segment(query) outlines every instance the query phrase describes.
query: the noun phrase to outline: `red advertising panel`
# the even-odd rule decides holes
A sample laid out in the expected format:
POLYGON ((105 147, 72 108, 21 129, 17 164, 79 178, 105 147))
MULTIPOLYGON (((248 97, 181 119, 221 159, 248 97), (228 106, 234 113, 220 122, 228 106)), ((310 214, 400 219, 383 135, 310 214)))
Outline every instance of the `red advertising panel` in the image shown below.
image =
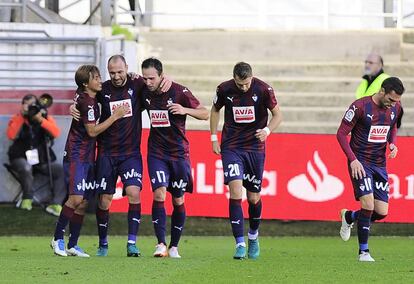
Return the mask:
MULTIPOLYGON (((273 134, 267 139, 266 160, 262 186, 263 213, 262 218, 267 219, 298 220, 338 220, 340 208, 357 209, 359 205, 354 199, 352 186, 348 175, 346 159, 334 135, 304 134, 273 134)), ((194 181, 194 194, 185 194, 187 216, 228 217, 228 189, 223 184, 223 174, 220 156, 213 154, 211 148, 210 136, 208 131, 186 131, 190 142, 190 152, 194 181)), ((414 137, 399 137, 397 143, 399 150, 397 158, 392 160, 388 160, 388 168, 390 187, 390 207, 389 214, 386 220, 390 222, 414 222, 414 167, 412 162, 414 137)), ((142 194, 142 206, 144 214, 151 214, 152 195, 146 168, 146 142, 148 135, 148 129, 143 132, 144 184, 142 194)), ((127 200, 121 196, 121 182, 110 211, 117 212, 127 212, 127 200)), ((171 212, 171 201, 166 202, 168 212, 171 212)), ((247 208, 245 199, 243 205, 247 208)))

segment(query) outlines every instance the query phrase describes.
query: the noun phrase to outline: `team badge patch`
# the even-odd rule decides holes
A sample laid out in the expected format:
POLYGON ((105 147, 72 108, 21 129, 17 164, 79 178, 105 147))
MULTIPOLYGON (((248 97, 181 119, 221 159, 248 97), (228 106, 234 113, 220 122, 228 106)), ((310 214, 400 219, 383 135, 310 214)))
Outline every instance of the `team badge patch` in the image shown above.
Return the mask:
POLYGON ((134 95, 133 94, 133 91, 130 87, 128 90, 129 91, 127 91, 130 96, 134 95))
POLYGON ((173 102, 173 101, 170 97, 167 101, 167 106, 170 106, 173 102))
POLYGON ((344 119, 349 122, 351 122, 355 115, 355 114, 354 110, 350 109, 345 113, 344 119))
POLYGON ((87 106, 89 107, 88 114, 88 121, 95 121, 95 118, 93 106, 87 106))
POLYGON ((252 97, 253 101, 256 102, 258 97, 257 96, 255 93, 252 97))
POLYGON ((390 116, 391 118, 392 121, 394 119, 395 115, 394 111, 393 113, 392 111, 390 116))

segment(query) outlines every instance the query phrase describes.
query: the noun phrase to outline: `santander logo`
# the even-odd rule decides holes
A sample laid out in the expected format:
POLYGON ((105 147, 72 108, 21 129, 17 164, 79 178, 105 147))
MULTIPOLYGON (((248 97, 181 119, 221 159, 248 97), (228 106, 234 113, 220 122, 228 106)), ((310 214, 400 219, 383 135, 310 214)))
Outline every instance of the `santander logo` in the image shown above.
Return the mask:
POLYGON ((307 161, 307 172, 294 177, 290 179, 287 185, 288 191, 291 195, 299 199, 310 202, 322 202, 331 200, 340 196, 344 190, 344 185, 342 181, 336 177, 329 174, 326 166, 319 156, 318 151, 315 151, 313 155, 313 161, 307 161))

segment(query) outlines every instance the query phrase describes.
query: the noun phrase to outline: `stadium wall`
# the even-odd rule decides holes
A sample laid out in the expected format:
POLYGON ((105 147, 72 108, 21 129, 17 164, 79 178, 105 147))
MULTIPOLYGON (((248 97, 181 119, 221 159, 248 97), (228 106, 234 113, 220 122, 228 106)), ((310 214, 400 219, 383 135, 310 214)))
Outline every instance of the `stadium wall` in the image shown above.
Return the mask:
MULTIPOLYGON (((350 181, 348 176, 346 160, 336 140, 335 135, 308 134, 273 134, 268 138, 266 154, 267 158, 263 180, 262 191, 264 205, 263 218, 268 219, 297 220, 337 220, 338 211, 345 205, 351 205, 351 209, 356 209, 358 205, 354 200, 350 181)), ((228 190, 223 184, 223 173, 220 157, 211 152, 209 138, 209 131, 187 131, 191 149, 191 158, 194 181, 194 194, 186 194, 187 214, 193 216, 227 217, 228 190)), ((400 137, 398 141, 399 155, 396 159, 388 161, 390 182, 390 210, 387 222, 399 222, 410 223, 414 222, 414 216, 410 213, 414 202, 414 167, 412 162, 414 137, 400 137)), ((4 167, 0 167, 0 174, 2 181, 0 188, 0 202, 11 202, 20 190, 18 183, 11 177, 4 167)), ((58 157, 58 161, 62 161, 63 151, 67 133, 70 125, 70 116, 56 116, 57 121, 62 130, 62 134, 55 142, 54 148, 58 157)), ((152 196, 146 166, 144 167, 144 181, 142 198, 143 214, 151 214, 151 200, 152 196)), ((122 183, 118 181, 116 194, 111 208, 112 212, 127 212, 128 204, 127 199, 122 197, 122 183)), ((5 135, 0 135, 0 159, 2 163, 7 162, 7 150, 10 143, 5 135)), ((141 149, 145 165, 148 133, 148 129, 144 129, 141 149)), ((10 115, 0 115, 0 134, 5 132, 10 115)), ((171 202, 166 202, 168 211, 171 212, 171 202)), ((377 185, 385 189, 387 185, 377 185)), ((245 199, 242 206, 247 206, 245 199)))

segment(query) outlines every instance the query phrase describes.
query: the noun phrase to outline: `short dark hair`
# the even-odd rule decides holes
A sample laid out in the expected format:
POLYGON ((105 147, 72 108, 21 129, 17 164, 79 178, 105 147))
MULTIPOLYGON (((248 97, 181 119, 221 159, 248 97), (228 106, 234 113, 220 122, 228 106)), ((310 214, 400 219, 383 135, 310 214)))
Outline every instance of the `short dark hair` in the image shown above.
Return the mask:
POLYGON ((34 99, 37 101, 37 97, 34 95, 32 94, 28 94, 26 95, 22 98, 22 102, 21 103, 23 104, 28 101, 34 99))
POLYGON ((119 60, 123 61, 124 64, 127 65, 126 61, 124 56, 119 54, 115 54, 117 55, 113 55, 108 59, 107 64, 108 66, 111 61, 115 61, 119 60))
POLYGON ((243 62, 239 62, 234 66, 233 73, 233 77, 235 78, 236 76, 242 80, 243 80, 249 77, 252 77, 252 70, 251 66, 247 63, 243 62))
POLYGON ((78 90, 84 91, 85 89, 84 85, 82 84, 87 84, 92 76, 95 74, 101 75, 100 74, 98 67, 94 65, 81 65, 77 70, 75 74, 75 81, 78 87, 78 90))
POLYGON ((141 66, 142 70, 143 69, 151 68, 152 67, 156 69, 159 76, 160 75, 163 73, 163 67, 161 61, 153 57, 145 59, 142 63, 141 66))
POLYGON ((396 94, 401 95, 404 93, 405 89, 402 82, 399 78, 395 77, 389 77, 382 82, 381 88, 383 88, 385 92, 385 94, 392 92, 390 91, 395 91, 396 94))

